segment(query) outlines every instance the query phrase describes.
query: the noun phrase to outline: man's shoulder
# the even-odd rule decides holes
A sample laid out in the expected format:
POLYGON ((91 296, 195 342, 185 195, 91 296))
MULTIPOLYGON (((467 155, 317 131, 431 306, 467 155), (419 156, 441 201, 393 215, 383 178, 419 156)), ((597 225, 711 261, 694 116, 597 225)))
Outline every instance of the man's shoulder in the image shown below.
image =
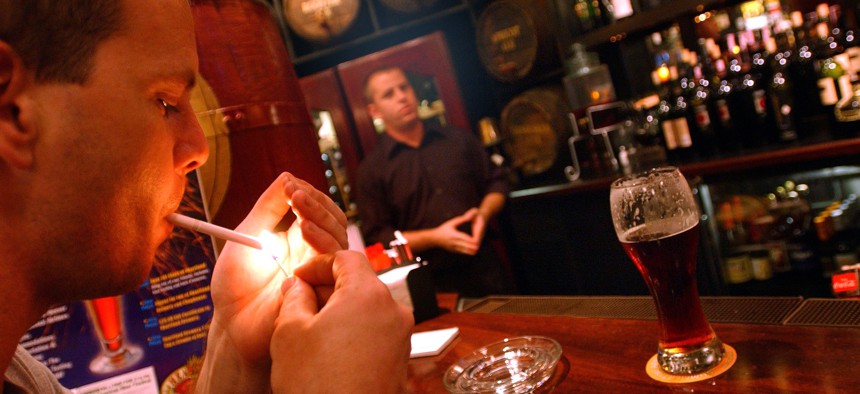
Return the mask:
POLYGON ((70 392, 61 385, 51 371, 43 364, 31 356, 23 347, 19 345, 16 350, 4 375, 4 381, 25 392, 40 393, 68 393, 70 392))

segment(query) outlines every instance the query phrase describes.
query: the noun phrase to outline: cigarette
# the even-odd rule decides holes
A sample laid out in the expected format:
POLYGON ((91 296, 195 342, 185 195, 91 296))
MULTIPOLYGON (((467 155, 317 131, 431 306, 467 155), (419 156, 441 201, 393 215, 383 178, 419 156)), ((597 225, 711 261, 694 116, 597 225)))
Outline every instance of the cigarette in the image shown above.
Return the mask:
POLYGON ((262 242, 258 238, 244 234, 222 227, 200 220, 179 214, 175 213, 168 215, 167 220, 175 225, 185 228, 192 231, 204 233, 225 240, 239 243, 256 249, 263 250, 262 242))
MULTIPOLYGON (((200 220, 179 214, 173 213, 167 216, 168 221, 177 226, 185 228, 192 231, 204 233, 215 237, 234 242, 260 250, 267 251, 260 238, 244 234, 200 220)), ((290 276, 286 268, 280 260, 278 253, 271 253, 273 260, 281 271, 288 277, 290 276)))

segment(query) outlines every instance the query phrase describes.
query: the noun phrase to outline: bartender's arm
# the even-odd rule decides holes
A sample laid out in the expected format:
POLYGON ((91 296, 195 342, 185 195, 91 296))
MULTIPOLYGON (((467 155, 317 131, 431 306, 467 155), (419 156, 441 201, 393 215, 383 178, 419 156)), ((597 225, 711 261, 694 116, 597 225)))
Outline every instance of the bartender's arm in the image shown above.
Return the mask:
POLYGON ((470 255, 476 254, 480 247, 486 228, 486 223, 494 217, 503 208, 506 198, 505 194, 497 192, 491 192, 486 195, 478 208, 473 208, 461 215, 451 219, 434 228, 428 229, 403 232, 404 236, 408 241, 412 250, 417 253, 432 248, 441 248, 452 252, 470 255), (471 222, 471 234, 462 231, 457 228, 462 224, 471 222))
POLYGON ((478 210, 478 214, 472 223, 472 237, 477 241, 480 246, 486 231, 486 224, 501 211, 504 206, 506 199, 506 194, 499 192, 490 192, 484 197, 478 210))
POLYGON ((434 228, 402 232, 407 240, 413 252, 417 253, 434 248, 441 248, 451 252, 470 255, 476 254, 480 246, 480 242, 476 242, 473 236, 458 229, 461 224, 472 222, 478 215, 478 208, 472 208, 463 214, 455 217, 434 228))

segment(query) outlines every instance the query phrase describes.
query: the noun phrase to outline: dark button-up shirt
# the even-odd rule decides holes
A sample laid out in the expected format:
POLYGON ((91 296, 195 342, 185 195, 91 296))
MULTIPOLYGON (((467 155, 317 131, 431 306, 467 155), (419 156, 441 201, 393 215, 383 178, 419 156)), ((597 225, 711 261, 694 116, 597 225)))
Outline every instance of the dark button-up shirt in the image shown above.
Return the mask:
POLYGON ((362 162, 359 168, 356 195, 359 215, 362 221, 362 230, 367 244, 382 242, 385 248, 394 237, 392 232, 433 228, 471 208, 479 206, 484 196, 490 192, 508 193, 510 187, 504 172, 492 165, 477 137, 466 131, 455 128, 426 126, 423 140, 418 148, 413 148, 398 142, 387 135, 382 135, 376 147, 362 162))

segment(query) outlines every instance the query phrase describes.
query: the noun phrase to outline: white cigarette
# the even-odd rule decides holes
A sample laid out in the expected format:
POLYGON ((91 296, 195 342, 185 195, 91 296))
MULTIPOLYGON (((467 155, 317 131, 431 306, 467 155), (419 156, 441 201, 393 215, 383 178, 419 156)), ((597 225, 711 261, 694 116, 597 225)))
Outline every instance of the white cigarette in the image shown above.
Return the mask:
POLYGON ((167 216, 167 220, 177 226, 185 228, 192 231, 204 233, 225 240, 239 243, 256 249, 263 250, 263 245, 260 239, 203 221, 179 214, 174 213, 167 216))
MULTIPOLYGON (((260 250, 267 251, 260 238, 248 235, 203 221, 172 212, 167 218, 168 221, 177 226, 185 228, 192 231, 204 233, 215 237, 234 242, 260 250)), ((279 253, 269 250, 275 263, 282 272, 289 278, 290 275, 279 257, 279 253)))

